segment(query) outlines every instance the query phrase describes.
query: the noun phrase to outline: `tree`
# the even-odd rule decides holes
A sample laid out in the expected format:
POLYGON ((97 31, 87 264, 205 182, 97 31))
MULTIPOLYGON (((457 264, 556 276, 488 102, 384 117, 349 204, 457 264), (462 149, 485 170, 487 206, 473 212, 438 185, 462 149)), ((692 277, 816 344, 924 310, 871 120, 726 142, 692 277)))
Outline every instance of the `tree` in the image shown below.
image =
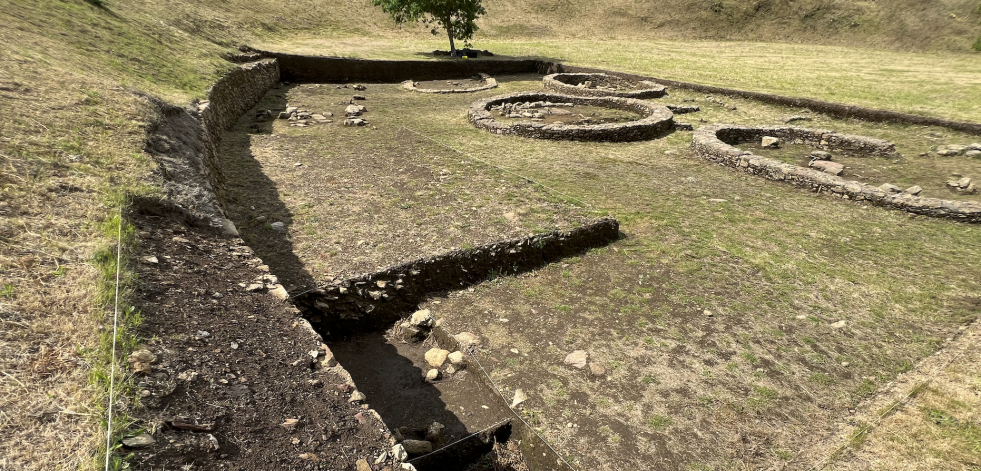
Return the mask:
POLYGON ((476 19, 487 13, 481 4, 481 0, 372 0, 373 5, 379 6, 394 19, 397 24, 420 21, 430 27, 433 35, 438 35, 440 29, 445 30, 449 38, 451 54, 456 52, 454 40, 462 40, 467 46, 477 28, 475 23, 476 19))

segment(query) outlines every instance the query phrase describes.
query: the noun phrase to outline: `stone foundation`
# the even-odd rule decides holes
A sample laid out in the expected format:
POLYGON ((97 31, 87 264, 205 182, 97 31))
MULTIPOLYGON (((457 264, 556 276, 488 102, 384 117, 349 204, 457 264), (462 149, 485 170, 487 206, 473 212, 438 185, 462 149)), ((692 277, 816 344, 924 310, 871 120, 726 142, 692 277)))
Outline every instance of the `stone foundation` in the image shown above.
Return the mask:
POLYGON ((767 126, 713 125, 700 128, 694 133, 691 147, 695 153, 711 161, 773 180, 786 182, 818 192, 825 192, 839 198, 867 202, 876 205, 923 215, 973 223, 981 222, 981 203, 970 201, 957 201, 914 196, 907 193, 891 193, 877 187, 831 175, 824 172, 754 155, 750 152, 738 150, 734 145, 746 142, 757 141, 765 135, 779 138, 787 142, 807 145, 827 150, 843 150, 871 155, 889 156, 895 154, 894 145, 887 141, 857 136, 839 134, 831 131, 784 126, 767 126))
POLYGON ((666 107, 635 99, 611 97, 593 98, 535 92, 523 92, 498 96, 476 102, 469 108, 468 119, 476 127, 496 134, 511 135, 541 139, 588 141, 623 142, 650 139, 664 135, 674 129, 673 113, 666 107), (605 107, 638 113, 643 117, 639 120, 621 123, 590 125, 569 125, 528 122, 503 123, 493 118, 490 108, 501 104, 538 101, 605 107))
POLYGON ((641 99, 660 98, 667 94, 664 86, 653 82, 644 80, 636 82, 615 76, 602 73, 561 73, 548 75, 543 78, 543 87, 548 90, 567 95, 593 97, 616 97, 641 99), (643 88, 627 91, 619 91, 615 88, 624 82, 640 84, 643 88), (598 88, 592 88, 578 85, 588 82, 598 88))
POLYGON ((483 73, 477 74, 481 77, 485 84, 484 86, 466 89, 434 89, 418 88, 415 81, 409 80, 402 83, 403 88, 408 90, 423 93, 439 94, 472 93, 497 88, 498 84, 496 80, 487 74, 483 73))

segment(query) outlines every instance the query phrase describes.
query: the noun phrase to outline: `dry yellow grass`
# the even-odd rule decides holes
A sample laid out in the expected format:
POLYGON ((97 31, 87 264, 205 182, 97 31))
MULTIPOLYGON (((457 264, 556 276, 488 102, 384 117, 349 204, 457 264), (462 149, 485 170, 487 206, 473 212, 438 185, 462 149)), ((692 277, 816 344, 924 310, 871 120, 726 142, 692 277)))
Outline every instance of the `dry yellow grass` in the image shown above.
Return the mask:
POLYGON ((810 451, 822 462, 823 469, 844 471, 859 470, 929 470, 972 471, 981 468, 981 372, 977 367, 981 362, 981 324, 975 323, 942 351, 896 381, 895 385, 861 407, 850 422, 855 425, 843 427, 837 438, 820 444, 810 451))

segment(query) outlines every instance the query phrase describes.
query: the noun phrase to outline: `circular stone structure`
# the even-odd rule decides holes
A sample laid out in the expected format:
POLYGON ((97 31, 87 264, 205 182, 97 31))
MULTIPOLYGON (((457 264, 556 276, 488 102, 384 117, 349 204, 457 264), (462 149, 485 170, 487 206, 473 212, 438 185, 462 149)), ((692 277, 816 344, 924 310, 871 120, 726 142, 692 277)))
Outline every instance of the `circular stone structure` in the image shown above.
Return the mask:
POLYGON ((405 89, 422 93, 442 94, 465 93, 470 93, 492 89, 498 87, 497 81, 489 75, 485 73, 479 73, 478 75, 484 84, 478 87, 471 88, 445 89, 417 88, 418 82, 410 80, 401 83, 405 89))
POLYGON ((817 170, 762 157, 734 147, 740 143, 760 142, 764 136, 777 138, 791 144, 805 145, 824 150, 840 150, 862 154, 888 157, 897 155, 894 144, 888 141, 860 136, 840 134, 832 131, 788 126, 711 125, 702 127, 695 131, 691 146, 695 153, 711 161, 776 181, 781 181, 844 199, 868 202, 877 205, 933 217, 945 218, 972 223, 981 223, 981 203, 972 201, 959 201, 916 196, 902 191, 896 192, 856 181, 852 181, 817 170))
POLYGON ((644 99, 664 97, 667 93, 664 86, 650 81, 643 81, 635 82, 615 76, 601 73, 559 73, 545 76, 543 80, 543 87, 548 90, 568 95, 598 97, 612 96, 626 98, 644 99), (633 90, 618 90, 617 87, 624 83, 637 84, 643 87, 633 90))
POLYGON ((613 97, 583 97, 537 92, 521 92, 506 95, 502 95, 475 102, 468 111, 468 120, 476 127, 499 135, 512 135, 542 139, 614 142, 624 142, 651 139, 662 135, 674 129, 673 113, 665 106, 653 104, 636 99, 613 97), (496 120, 491 109, 509 104, 526 103, 539 104, 543 107, 553 104, 565 104, 611 108, 640 114, 641 119, 622 123, 584 125, 549 124, 523 121, 507 123, 496 120))

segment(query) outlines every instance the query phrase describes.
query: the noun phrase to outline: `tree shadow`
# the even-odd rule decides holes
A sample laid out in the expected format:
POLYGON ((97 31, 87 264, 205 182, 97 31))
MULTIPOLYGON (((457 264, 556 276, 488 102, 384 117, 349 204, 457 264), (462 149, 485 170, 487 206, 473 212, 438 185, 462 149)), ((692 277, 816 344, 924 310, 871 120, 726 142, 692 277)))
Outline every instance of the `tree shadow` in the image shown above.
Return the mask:
POLYGON ((291 295, 314 288, 316 284, 315 280, 295 253, 288 231, 294 222, 294 215, 282 200, 276 183, 264 173, 262 163, 256 159, 251 150, 251 136, 255 134, 272 134, 273 121, 277 116, 266 116, 261 113, 268 109, 277 112, 287 106, 286 95, 290 88, 280 85, 271 90, 224 135, 219 151, 226 180, 225 208, 228 216, 235 224, 242 238, 268 266, 291 295))

